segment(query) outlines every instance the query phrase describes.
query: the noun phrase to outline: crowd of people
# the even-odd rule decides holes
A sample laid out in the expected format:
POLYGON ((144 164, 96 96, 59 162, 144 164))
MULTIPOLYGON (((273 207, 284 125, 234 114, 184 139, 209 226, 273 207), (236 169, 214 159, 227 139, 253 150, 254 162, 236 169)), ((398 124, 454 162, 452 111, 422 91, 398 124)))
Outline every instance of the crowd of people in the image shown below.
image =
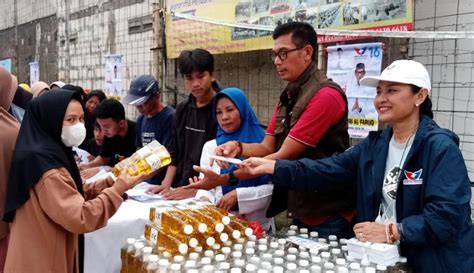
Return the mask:
POLYGON ((380 120, 390 126, 371 134, 359 144, 349 148, 348 116, 351 106, 343 89, 324 75, 317 67, 317 34, 310 25, 302 22, 290 22, 278 26, 273 33, 272 58, 279 77, 288 83, 280 95, 266 130, 259 122, 243 90, 236 87, 221 88, 216 79, 213 54, 204 49, 184 50, 178 58, 178 67, 190 96, 174 108, 162 102, 159 84, 151 75, 140 75, 131 82, 127 95, 120 101, 108 99, 100 89, 85 93, 81 87, 60 82, 49 84, 39 82, 31 85, 31 93, 18 86, 16 77, 0 67, 0 185, 2 222, 0 228, 0 272, 83 272, 84 245, 83 234, 103 227, 124 201, 123 193, 143 180, 153 184, 147 192, 171 199, 200 198, 262 225, 267 232, 275 232, 271 218, 283 212, 299 227, 318 232, 320 237, 336 235, 340 238, 356 237, 361 241, 398 244, 400 253, 416 272, 472 272, 474 268, 474 231, 470 217, 471 192, 467 169, 458 146, 460 140, 453 132, 439 127, 433 119, 430 96, 431 84, 430 76, 422 64, 409 60, 394 61, 378 76, 357 77, 357 85, 376 87, 374 105, 380 120), (170 165, 147 176, 131 177, 125 174, 85 184, 84 180, 105 166, 111 167, 153 140, 157 140, 169 150, 172 161, 170 165), (140 115, 136 121, 127 120, 123 104, 135 106, 140 115), (91 153, 88 162, 78 162, 73 153, 77 146, 91 153), (212 155, 242 159, 242 164, 213 159, 212 155))

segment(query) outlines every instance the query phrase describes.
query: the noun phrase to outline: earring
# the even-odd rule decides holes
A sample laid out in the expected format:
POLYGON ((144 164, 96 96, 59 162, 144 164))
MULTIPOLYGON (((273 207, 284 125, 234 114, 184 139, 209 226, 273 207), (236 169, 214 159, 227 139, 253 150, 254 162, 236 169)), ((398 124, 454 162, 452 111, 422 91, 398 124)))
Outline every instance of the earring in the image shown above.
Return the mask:
POLYGON ((416 107, 420 107, 418 106, 421 104, 417 103, 415 105, 416 107))

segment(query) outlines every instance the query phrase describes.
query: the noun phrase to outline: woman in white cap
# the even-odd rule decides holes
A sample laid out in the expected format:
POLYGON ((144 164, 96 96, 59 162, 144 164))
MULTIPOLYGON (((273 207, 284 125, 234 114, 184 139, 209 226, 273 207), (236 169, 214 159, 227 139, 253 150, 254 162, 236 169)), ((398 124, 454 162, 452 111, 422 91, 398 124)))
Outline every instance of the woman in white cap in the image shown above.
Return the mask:
POLYGON ((381 131, 373 132, 361 143, 340 154, 321 160, 304 159, 295 161, 252 158, 246 160, 241 168, 254 175, 273 174, 272 183, 278 185, 288 187, 295 190, 313 190, 322 191, 339 183, 357 183, 357 212, 354 232, 358 240, 381 243, 399 244, 400 254, 408 258, 408 264, 417 272, 474 272, 474 231, 470 217, 471 211, 470 206, 471 192, 467 168, 458 146, 459 138, 449 130, 440 128, 433 120, 429 95, 431 87, 429 74, 422 64, 409 60, 400 60, 394 62, 384 70, 379 77, 364 77, 360 84, 377 87, 377 95, 373 101, 381 122, 388 123, 390 127, 381 131))

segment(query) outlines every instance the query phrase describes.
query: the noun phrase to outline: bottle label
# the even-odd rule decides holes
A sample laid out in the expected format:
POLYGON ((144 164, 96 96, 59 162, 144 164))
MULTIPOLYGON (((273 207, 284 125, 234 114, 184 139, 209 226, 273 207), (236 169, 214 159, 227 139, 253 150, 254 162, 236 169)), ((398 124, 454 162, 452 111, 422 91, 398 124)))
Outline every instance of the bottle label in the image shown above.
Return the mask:
POLYGON ((145 238, 151 242, 155 245, 157 244, 158 240, 158 231, 156 228, 149 224, 146 224, 145 227, 145 238))
POLYGON ((154 171, 160 168, 161 166, 161 162, 160 157, 155 154, 150 154, 144 159, 151 168, 154 171))
POLYGON ((175 208, 169 207, 165 207, 162 206, 158 207, 152 207, 150 208, 149 219, 150 221, 158 226, 160 226, 161 222, 162 214, 165 212, 173 210, 175 208))

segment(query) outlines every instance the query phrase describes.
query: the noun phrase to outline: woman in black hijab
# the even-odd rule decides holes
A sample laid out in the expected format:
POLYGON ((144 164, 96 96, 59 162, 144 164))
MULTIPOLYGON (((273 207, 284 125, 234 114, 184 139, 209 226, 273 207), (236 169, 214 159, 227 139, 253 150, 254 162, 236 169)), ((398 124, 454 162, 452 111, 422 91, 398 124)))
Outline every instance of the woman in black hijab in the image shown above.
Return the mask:
POLYGON ((84 119, 84 111, 80 93, 67 90, 59 90, 62 92, 49 92, 31 101, 28 105, 15 147, 11 167, 6 202, 4 220, 11 222, 10 246, 6 261, 5 272, 27 272, 31 273, 56 272, 66 272, 71 273, 82 272, 83 256, 83 233, 93 231, 106 225, 107 221, 116 211, 122 202, 122 194, 144 178, 121 175, 115 181, 111 178, 91 184, 83 184, 70 147, 82 142, 85 136, 84 119))

